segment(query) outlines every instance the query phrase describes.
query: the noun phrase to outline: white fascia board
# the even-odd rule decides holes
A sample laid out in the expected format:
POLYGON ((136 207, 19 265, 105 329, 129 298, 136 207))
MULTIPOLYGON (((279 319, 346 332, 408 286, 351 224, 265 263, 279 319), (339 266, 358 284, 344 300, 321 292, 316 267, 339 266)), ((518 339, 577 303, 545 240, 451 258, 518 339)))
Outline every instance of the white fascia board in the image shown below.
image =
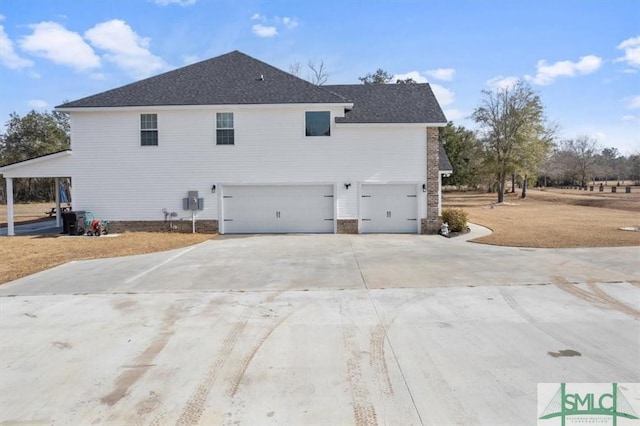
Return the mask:
POLYGON ((50 161, 58 158, 67 156, 72 155, 72 150, 67 150, 57 153, 48 155, 44 155, 33 159, 26 160, 0 167, 0 173, 5 173, 3 172, 19 169, 26 166, 30 166, 34 164, 50 161))
POLYGON ((374 127, 387 127, 391 128, 398 127, 415 127, 419 128, 432 127, 445 127, 447 123, 341 123, 337 122, 335 126, 344 127, 352 127, 356 128, 361 127, 365 127, 369 128, 374 127))
POLYGON ((69 113, 78 112, 102 112, 125 111, 164 111, 187 110, 201 110, 205 109, 214 110, 234 109, 235 110, 263 108, 293 108, 297 109, 304 108, 311 108, 315 109, 322 108, 331 108, 338 107, 348 109, 353 108, 353 103, 348 103, 297 103, 275 104, 231 104, 209 105, 160 105, 138 106, 100 107, 83 107, 55 108, 56 111, 69 113))

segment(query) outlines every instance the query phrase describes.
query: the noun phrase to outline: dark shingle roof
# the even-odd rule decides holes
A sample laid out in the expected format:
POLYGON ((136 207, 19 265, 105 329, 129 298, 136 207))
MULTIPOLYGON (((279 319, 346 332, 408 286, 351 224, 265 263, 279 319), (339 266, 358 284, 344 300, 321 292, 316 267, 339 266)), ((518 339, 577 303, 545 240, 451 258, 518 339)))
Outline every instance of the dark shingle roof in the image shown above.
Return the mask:
POLYGON ((357 85, 331 85, 322 87, 342 96, 353 102, 354 106, 352 110, 346 113, 345 117, 336 119, 336 123, 446 123, 447 121, 431 89, 429 84, 361 84, 357 85))
POLYGON ((273 104, 296 103, 346 103, 345 99, 322 88, 237 51, 232 52, 111 90, 64 104, 59 108, 181 105, 273 104))
POLYGON ((442 171, 453 171, 453 167, 449 159, 445 149, 444 144, 441 140, 439 143, 439 170, 442 171))
POLYGON ((335 119, 339 123, 446 123, 446 119, 431 89, 429 84, 373 84, 317 86, 240 52, 234 51, 229 53, 104 92, 60 105, 59 108, 80 108, 146 106, 195 105, 287 104, 294 103, 325 103, 354 104, 353 109, 346 112, 346 116, 335 119))

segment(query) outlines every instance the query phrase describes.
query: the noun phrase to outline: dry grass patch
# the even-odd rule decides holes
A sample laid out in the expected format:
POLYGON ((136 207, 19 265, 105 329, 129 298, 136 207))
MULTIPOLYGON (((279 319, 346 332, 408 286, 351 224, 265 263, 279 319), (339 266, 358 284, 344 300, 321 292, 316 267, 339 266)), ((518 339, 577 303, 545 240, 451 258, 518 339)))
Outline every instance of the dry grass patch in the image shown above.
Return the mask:
POLYGON ((78 237, 56 236, 28 236, 0 237, 0 283, 4 283, 74 260, 80 260, 124 256, 170 250, 195 244, 217 237, 210 234, 152 233, 132 232, 110 237, 78 237))
MULTIPOLYGON (((49 218, 46 213, 53 207, 55 207, 55 202, 46 202, 44 203, 22 203, 14 205, 14 221, 16 224, 33 222, 49 218)), ((7 205, 0 205, 0 227, 7 227, 7 205)))
POLYGON ((640 226, 640 195, 632 194, 621 194, 629 197, 611 197, 568 194, 551 191, 540 191, 530 190, 527 199, 520 199, 518 194, 505 194, 505 204, 496 205, 497 194, 467 193, 448 193, 444 195, 444 205, 448 207, 460 207, 469 212, 469 221, 491 228, 494 234, 473 240, 475 242, 506 246, 550 248, 581 247, 607 247, 640 245, 640 232, 622 231, 620 227, 640 226))

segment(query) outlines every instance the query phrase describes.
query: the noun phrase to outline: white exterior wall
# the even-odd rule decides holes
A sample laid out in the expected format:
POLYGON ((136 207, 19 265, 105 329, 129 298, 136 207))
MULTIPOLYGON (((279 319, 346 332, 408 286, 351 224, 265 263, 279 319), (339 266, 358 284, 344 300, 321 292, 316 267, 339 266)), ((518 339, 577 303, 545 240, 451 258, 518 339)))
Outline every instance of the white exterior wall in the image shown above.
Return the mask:
MULTIPOLYGON (((308 137, 304 135, 305 111, 330 109, 326 107, 277 106, 227 107, 210 107, 169 110, 165 108, 112 112, 72 112, 72 168, 74 209, 92 211, 96 217, 109 220, 163 220, 162 208, 178 212, 178 217, 190 218, 190 212, 182 211, 182 200, 189 190, 198 190, 200 197, 205 198, 205 210, 198 213, 198 219, 218 219, 220 190, 213 194, 210 187, 233 183, 259 184, 272 183, 333 183, 337 185, 338 219, 358 218, 358 182, 388 182, 421 183, 425 181, 426 135, 425 126, 334 124, 334 117, 343 115, 340 107, 332 107, 332 133, 330 137, 308 137), (215 145, 215 116, 216 112, 234 112, 235 146, 215 145), (159 146, 140 146, 140 113, 158 113, 159 146), (343 183, 353 184, 347 191, 343 183)), ((421 218, 425 216, 424 197, 420 197, 421 218)))

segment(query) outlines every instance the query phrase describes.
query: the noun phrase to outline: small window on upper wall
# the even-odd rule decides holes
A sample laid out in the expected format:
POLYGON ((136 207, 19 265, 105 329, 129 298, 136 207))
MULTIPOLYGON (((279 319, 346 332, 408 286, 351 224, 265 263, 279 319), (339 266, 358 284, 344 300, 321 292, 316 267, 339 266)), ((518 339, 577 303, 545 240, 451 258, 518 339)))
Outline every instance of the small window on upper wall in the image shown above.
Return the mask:
POLYGON ((141 114, 140 118, 141 146, 158 146, 158 135, 157 114, 141 114))
POLYGON ((330 115, 330 111, 309 111, 305 113, 305 125, 306 129, 305 132, 306 136, 330 136, 331 128, 330 115))
POLYGON ((234 124, 233 113, 216 113, 216 145, 234 145, 234 124))

